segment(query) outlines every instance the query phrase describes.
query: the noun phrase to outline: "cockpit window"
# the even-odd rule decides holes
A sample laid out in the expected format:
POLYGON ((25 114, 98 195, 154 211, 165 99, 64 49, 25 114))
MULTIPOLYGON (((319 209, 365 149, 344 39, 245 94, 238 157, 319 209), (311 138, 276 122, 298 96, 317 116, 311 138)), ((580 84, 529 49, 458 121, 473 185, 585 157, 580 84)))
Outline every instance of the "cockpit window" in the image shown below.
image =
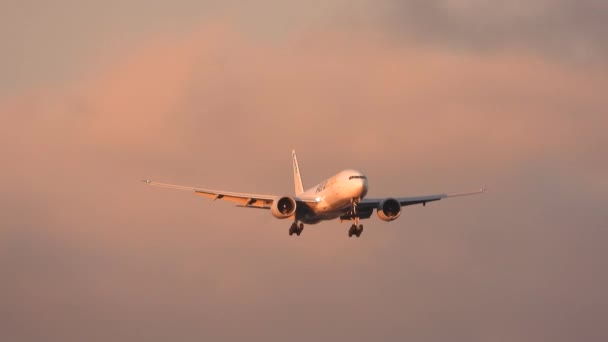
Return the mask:
POLYGON ((367 179, 366 176, 360 175, 362 176, 358 176, 358 175, 356 176, 349 176, 349 180, 354 179, 367 179))

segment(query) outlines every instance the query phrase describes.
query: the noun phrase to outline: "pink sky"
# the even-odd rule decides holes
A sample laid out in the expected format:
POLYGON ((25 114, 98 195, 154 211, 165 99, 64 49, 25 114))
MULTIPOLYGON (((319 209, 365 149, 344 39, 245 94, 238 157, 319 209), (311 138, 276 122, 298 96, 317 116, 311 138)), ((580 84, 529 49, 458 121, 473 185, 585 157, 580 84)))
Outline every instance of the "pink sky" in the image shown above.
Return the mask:
MULTIPOLYGON (((136 1, 111 10, 100 5, 66 10, 83 16, 63 21, 65 14, 40 12, 40 20, 9 6, 14 17, 33 19, 31 27, 13 17, 6 61, 2 67, 12 79, 0 82, 0 152, 2 156, 0 262, 6 276, 0 287, 4 302, 0 311, 0 337, 6 341, 157 340, 383 340, 602 341, 608 334, 601 318, 607 314, 606 229, 605 193, 608 189, 605 132, 608 127, 605 92, 608 87, 604 49, 591 20, 564 36, 561 23, 578 22, 567 1, 556 5, 537 0, 526 10, 506 8, 501 12, 478 1, 438 1, 428 8, 414 1, 405 7, 397 3, 329 2, 325 7, 284 5, 271 1, 255 6, 184 3, 180 11, 159 6, 131 22, 125 19, 138 7, 136 1), (142 178, 235 191, 288 194, 293 190, 289 155, 291 148, 297 149, 306 187, 343 168, 356 168, 369 175, 372 197, 472 190, 486 183, 491 192, 481 197, 444 201, 422 208, 406 208, 402 217, 388 225, 373 216, 360 240, 347 239, 348 225, 334 222, 307 227, 298 240, 287 235, 289 222, 276 220, 267 212, 244 210, 184 193, 146 187, 138 182, 142 178), (424 23, 401 24, 394 16, 404 9, 430 21, 448 16, 454 20, 431 29, 424 23), (541 26, 561 34, 562 38, 543 43, 539 31, 524 35, 528 15, 535 14, 541 26), (487 33, 463 37, 471 28, 462 24, 477 19, 487 33), (470 8, 484 9, 492 22, 481 21, 470 8), (544 17, 534 9, 539 6, 554 17, 544 17), (50 35, 56 38, 54 46, 42 38, 50 35)), ((604 6, 582 1, 579 10, 606 14, 604 6)))

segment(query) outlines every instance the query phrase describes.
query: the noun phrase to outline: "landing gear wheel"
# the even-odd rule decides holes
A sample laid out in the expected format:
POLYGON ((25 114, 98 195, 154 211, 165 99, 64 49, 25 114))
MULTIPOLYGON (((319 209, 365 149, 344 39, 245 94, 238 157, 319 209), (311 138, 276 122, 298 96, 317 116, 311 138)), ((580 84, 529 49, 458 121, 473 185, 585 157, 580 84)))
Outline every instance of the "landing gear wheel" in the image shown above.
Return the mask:
POLYGON ((289 235, 292 236, 295 232, 298 236, 299 235, 298 230, 297 224, 294 222, 289 229, 289 235))
POLYGON ((348 232, 348 236, 351 237, 352 237, 352 236, 357 234, 357 227, 354 223, 350 228, 348 232))
POLYGON ((359 225, 356 230, 356 233, 355 233, 357 237, 360 237, 361 233, 362 235, 363 229, 363 225, 359 225))
POLYGON ((290 236, 294 234, 296 234, 298 237, 302 233, 304 228, 304 224, 303 223, 299 223, 299 226, 298 223, 294 222, 289 229, 289 234, 290 236))

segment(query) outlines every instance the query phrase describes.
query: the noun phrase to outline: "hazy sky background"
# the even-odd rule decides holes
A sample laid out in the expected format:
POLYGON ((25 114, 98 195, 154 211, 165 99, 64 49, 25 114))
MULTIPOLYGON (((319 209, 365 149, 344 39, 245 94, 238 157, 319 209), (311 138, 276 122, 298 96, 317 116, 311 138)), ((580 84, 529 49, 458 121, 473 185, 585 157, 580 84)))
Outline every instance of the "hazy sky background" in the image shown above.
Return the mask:
POLYGON ((84 3, 62 0, 46 3, 9 1, 0 4, 0 209, 0 339, 8 341, 198 341, 202 340, 301 341, 319 340, 460 341, 605 341, 608 337, 607 173, 608 5, 603 1, 484 1, 480 0, 406 1, 180 1, 105 1, 84 3), (293 192, 290 150, 296 148, 306 187, 344 168, 357 168, 370 178, 370 197, 473 190, 486 183, 491 190, 486 195, 406 208, 399 220, 386 224, 373 215, 360 239, 347 238, 348 223, 331 222, 307 227, 300 238, 288 237, 289 221, 276 220, 266 211, 246 210, 181 192, 148 187, 137 181, 146 178, 175 183, 246 192, 289 194, 293 192))

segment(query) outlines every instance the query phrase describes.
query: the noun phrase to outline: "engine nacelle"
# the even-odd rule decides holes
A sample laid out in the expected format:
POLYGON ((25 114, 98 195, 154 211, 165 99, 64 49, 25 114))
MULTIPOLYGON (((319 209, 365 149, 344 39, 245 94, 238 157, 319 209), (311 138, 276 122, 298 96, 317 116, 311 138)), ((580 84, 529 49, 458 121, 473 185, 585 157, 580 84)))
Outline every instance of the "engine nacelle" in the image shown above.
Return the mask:
POLYGON ((296 208, 296 202, 293 198, 285 196, 278 199, 273 202, 271 209, 272 215, 277 218, 282 219, 288 218, 295 214, 296 208))
POLYGON ((384 221, 392 221, 398 218, 401 214, 401 207, 400 203, 396 199, 389 198, 380 202, 378 207, 377 212, 378 217, 384 221))

